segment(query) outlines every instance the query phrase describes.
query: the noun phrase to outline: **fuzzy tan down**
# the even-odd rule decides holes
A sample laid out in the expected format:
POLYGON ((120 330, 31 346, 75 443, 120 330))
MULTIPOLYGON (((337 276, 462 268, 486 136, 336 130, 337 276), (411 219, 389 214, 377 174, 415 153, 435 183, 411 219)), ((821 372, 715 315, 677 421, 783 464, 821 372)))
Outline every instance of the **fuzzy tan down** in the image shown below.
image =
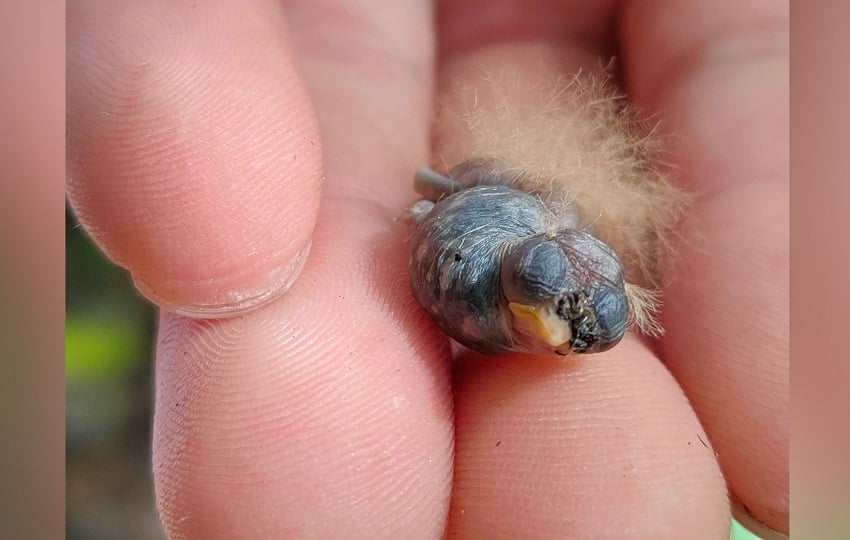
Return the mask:
POLYGON ((606 78, 582 74, 547 82, 530 82, 517 76, 486 74, 472 85, 460 85, 441 105, 436 127, 435 169, 445 172, 452 166, 472 157, 496 158, 505 164, 505 174, 515 177, 522 188, 539 194, 556 214, 572 199, 580 209, 580 227, 595 235, 615 250, 624 266, 635 324, 650 335, 660 333, 654 318, 658 296, 650 290, 659 287, 661 271, 670 256, 670 237, 687 197, 667 180, 657 167, 661 154, 661 146, 650 122, 640 121, 624 98, 616 94, 606 78))

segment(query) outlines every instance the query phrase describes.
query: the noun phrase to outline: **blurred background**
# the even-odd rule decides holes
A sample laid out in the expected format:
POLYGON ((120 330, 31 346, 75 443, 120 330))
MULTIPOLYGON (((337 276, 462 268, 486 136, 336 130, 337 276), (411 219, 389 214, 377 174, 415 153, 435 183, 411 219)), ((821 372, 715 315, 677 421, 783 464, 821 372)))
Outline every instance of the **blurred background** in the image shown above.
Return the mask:
POLYGON ((150 438, 155 312, 135 291, 127 273, 108 262, 76 223, 70 211, 66 208, 66 537, 70 540, 157 540, 166 538, 155 511, 150 461, 150 438))

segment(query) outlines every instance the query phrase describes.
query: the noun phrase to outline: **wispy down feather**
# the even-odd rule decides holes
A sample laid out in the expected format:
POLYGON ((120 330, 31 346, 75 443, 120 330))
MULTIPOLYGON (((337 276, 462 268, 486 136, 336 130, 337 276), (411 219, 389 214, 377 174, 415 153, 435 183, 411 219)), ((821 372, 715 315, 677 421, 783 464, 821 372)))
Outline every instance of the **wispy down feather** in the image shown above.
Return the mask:
POLYGON ((539 194, 555 214, 566 211, 574 205, 579 211, 579 227, 591 233, 614 249, 624 266, 633 321, 645 333, 656 335, 662 333, 655 316, 658 310, 660 275, 671 254, 669 239, 687 198, 659 170, 661 151, 660 138, 650 121, 639 120, 634 109, 614 89, 608 77, 581 73, 568 78, 530 82, 516 74, 486 74, 472 86, 459 86, 455 94, 441 105, 436 128, 436 169, 446 171, 452 166, 470 158, 496 158, 503 168, 499 173, 512 177, 522 188, 539 194))

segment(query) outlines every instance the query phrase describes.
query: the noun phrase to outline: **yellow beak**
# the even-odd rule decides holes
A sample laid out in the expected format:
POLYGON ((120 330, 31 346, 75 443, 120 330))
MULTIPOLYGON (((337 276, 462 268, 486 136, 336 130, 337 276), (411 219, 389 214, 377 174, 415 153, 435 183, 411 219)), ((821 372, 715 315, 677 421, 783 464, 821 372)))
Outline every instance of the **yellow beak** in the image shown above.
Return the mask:
POLYGON ((567 322, 562 319, 550 309, 510 302, 508 307, 513 314, 520 322, 524 326, 531 331, 544 342, 553 347, 557 347, 566 344, 571 338, 571 330, 567 322))

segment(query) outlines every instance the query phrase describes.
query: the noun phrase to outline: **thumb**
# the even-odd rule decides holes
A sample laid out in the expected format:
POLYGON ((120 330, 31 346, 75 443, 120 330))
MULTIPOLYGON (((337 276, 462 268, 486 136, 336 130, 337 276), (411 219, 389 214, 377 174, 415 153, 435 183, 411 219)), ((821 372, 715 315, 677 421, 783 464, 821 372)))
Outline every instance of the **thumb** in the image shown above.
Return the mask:
POLYGON ((297 276, 307 254, 317 214, 323 174, 318 130, 314 113, 290 48, 279 3, 268 0, 241 2, 145 2, 86 0, 69 3, 67 17, 67 193, 75 214, 103 251, 116 263, 128 269, 141 293, 161 307, 184 315, 210 317, 231 315, 264 303, 286 290, 297 276))

